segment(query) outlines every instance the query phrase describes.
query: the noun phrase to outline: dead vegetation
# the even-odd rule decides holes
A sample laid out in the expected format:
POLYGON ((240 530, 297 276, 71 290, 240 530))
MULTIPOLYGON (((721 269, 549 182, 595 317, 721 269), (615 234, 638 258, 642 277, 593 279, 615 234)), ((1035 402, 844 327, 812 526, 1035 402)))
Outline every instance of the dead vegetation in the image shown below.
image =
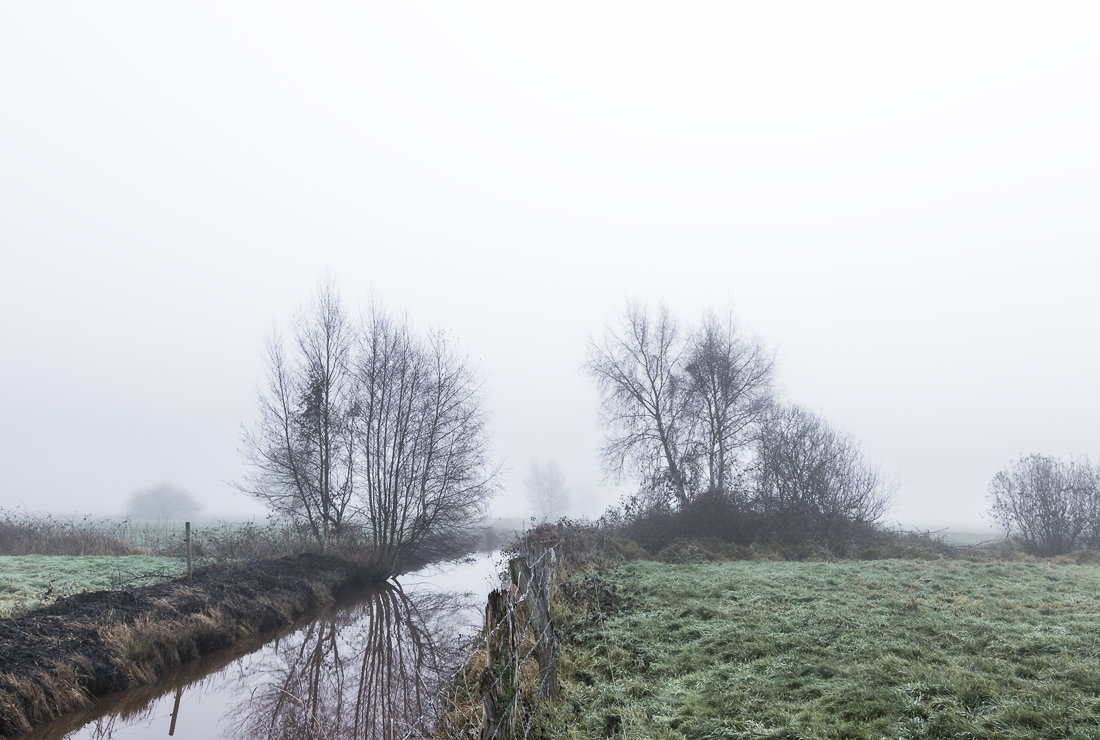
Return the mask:
POLYGON ((94 555, 122 556, 148 553, 128 540, 125 534, 130 522, 94 518, 90 516, 74 516, 68 519, 52 515, 0 508, 0 555, 24 555, 39 554, 85 556, 94 555))

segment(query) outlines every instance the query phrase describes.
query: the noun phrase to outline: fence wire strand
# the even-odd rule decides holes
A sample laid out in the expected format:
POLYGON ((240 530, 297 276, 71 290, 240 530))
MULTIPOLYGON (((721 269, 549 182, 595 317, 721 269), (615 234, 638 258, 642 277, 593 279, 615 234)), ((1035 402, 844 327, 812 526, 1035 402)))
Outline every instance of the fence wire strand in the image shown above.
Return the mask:
POLYGON ((441 682, 439 689, 428 701, 426 710, 407 728, 401 740, 424 736, 439 729, 449 738, 481 737, 487 724, 492 723, 492 731, 486 739, 496 740, 506 728, 517 720, 524 698, 518 686, 519 677, 536 652, 550 642, 548 657, 537 678, 537 695, 529 699, 534 702, 523 728, 523 740, 530 736, 534 720, 548 693, 548 682, 557 661, 553 640, 555 632, 553 619, 549 618, 538 634, 533 634, 540 592, 548 605, 558 544, 544 550, 538 558, 528 566, 530 574, 522 593, 516 595, 518 583, 501 590, 511 595, 510 602, 503 614, 494 617, 496 624, 488 624, 484 635, 468 652, 462 665, 441 682), (484 650, 486 659, 485 672, 492 667, 487 663, 490 644, 507 624, 512 626, 511 645, 502 645, 501 651, 508 650, 511 656, 493 682, 485 688, 475 675, 458 680, 478 654, 484 650), (504 680, 510 673, 517 684, 507 706, 495 717, 486 717, 485 697, 496 695, 504 680), (449 711, 468 712, 465 722, 458 728, 450 727, 449 711), (533 639, 530 647, 521 657, 518 651, 528 638, 533 639), (517 618, 521 604, 525 607, 526 616, 521 627, 517 618), (471 678, 477 682, 470 687, 471 678))

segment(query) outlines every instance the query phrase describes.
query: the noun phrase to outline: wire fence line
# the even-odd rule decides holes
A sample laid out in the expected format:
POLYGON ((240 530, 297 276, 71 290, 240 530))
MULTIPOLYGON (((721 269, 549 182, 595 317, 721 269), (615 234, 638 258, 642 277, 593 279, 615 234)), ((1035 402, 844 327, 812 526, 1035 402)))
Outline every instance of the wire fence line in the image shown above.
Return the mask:
POLYGON ((182 569, 161 568, 147 571, 128 570, 116 565, 112 568, 110 576, 110 586, 112 590, 126 589, 138 586, 164 582, 178 577, 186 571, 182 569))
POLYGON ((494 740, 498 738, 529 738, 535 726, 535 719, 546 700, 558 693, 556 629, 551 613, 551 601, 560 566, 557 543, 544 549, 534 559, 531 552, 512 558, 509 563, 507 582, 489 595, 482 635, 469 651, 463 665, 444 680, 424 711, 407 729, 401 739, 436 737, 494 740))

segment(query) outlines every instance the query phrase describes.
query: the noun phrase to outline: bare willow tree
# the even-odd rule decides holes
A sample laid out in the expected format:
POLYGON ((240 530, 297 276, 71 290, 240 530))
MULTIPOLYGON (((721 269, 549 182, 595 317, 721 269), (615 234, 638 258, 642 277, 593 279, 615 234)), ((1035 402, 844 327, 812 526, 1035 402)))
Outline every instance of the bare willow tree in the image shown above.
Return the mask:
POLYGON ((482 514, 495 489, 497 469, 491 462, 480 383, 468 360, 456 351, 442 331, 429 332, 424 339, 416 335, 405 318, 396 318, 375 304, 365 318, 361 349, 357 364, 359 394, 355 422, 359 468, 357 496, 374 546, 385 567, 395 568, 415 550, 450 547, 449 539, 465 534, 482 514))
POLYGON ((666 306, 662 305, 653 314, 642 302, 630 300, 616 325, 609 324, 600 340, 590 340, 584 369, 595 381, 601 396, 602 419, 608 431, 601 453, 605 469, 620 480, 635 472, 652 487, 667 486, 681 506, 689 502, 684 456, 691 422, 687 418, 688 400, 681 368, 686 346, 682 332, 666 306))
POLYGON ((766 515, 784 517, 804 515, 821 522, 875 523, 886 513, 893 499, 896 487, 865 461, 857 443, 853 438, 836 430, 821 418, 794 404, 771 409, 759 435, 755 468, 755 494, 757 507, 766 515))
POLYGON ((541 521, 549 521, 565 515, 568 509, 570 494, 565 482, 565 477, 557 463, 552 460, 542 463, 533 458, 530 462, 529 472, 524 481, 525 488, 528 500, 541 521))
POLYGON ((323 551, 345 534, 353 501, 355 470, 352 418, 356 402, 353 357, 356 331, 349 321, 334 283, 330 280, 321 282, 311 302, 292 320, 289 345, 277 331, 266 344, 267 384, 259 391, 259 422, 242 434, 242 453, 253 468, 238 488, 280 515, 305 525, 323 551))
POLYGON ((1027 552, 1041 556, 1052 556, 1062 554, 1084 547, 1094 548, 1100 545, 1100 472, 1087 458, 1065 461, 1053 457, 1036 454, 1020 458, 996 475, 989 486, 992 516, 1009 532, 1019 535, 1027 552))
POLYGON ((691 417, 695 424, 692 435, 695 447, 693 457, 705 470, 710 490, 729 492, 732 487, 735 470, 742 457, 741 453, 755 439, 755 430, 767 409, 773 394, 774 356, 760 340, 745 333, 739 326, 731 311, 722 317, 708 311, 691 339, 685 369, 691 417))

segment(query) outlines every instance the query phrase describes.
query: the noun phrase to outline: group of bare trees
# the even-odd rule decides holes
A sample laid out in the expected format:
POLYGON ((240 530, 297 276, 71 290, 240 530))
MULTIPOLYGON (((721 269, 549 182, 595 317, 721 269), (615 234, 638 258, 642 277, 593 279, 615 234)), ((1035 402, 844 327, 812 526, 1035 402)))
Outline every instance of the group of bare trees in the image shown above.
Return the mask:
POLYGON ((894 489, 864 459, 856 442, 804 408, 779 403, 774 387, 774 356, 761 341, 742 330, 732 314, 706 313, 697 326, 684 326, 663 305, 654 310, 637 301, 629 301, 616 323, 609 324, 600 338, 590 341, 585 371, 595 380, 601 396, 602 419, 608 432, 601 454, 605 468, 618 479, 635 478, 649 497, 668 500, 674 508, 683 509, 701 498, 719 496, 738 502, 744 509, 775 516, 803 515, 873 524, 887 511, 894 489))
POLYGON ((585 370, 594 378, 601 394, 603 420, 608 431, 602 454, 605 467, 617 477, 640 477, 648 487, 665 489, 681 506, 688 503, 694 494, 709 488, 726 489, 732 483, 741 451, 752 441, 754 428, 768 407, 772 390, 773 357, 760 342, 743 334, 731 316, 706 315, 698 330, 684 330, 664 305, 652 312, 640 302, 630 301, 616 326, 609 326, 600 340, 590 342, 585 370))
POLYGON ((1100 545, 1100 468, 1086 458, 1065 460, 1036 454, 1019 458, 992 479, 989 489, 992 517, 1010 533, 1019 537, 1028 552, 1041 556, 1053 556, 1081 549, 1097 549, 1100 545))
POLYGON ((266 344, 267 383, 260 391, 259 420, 242 435, 242 450, 252 469, 239 488, 281 516, 305 526, 322 551, 349 538, 368 543, 383 568, 393 571, 415 551, 429 557, 432 549, 448 550, 477 521, 495 490, 496 469, 491 460, 479 381, 473 368, 443 331, 416 332, 406 317, 393 315, 374 301, 356 321, 348 313, 332 281, 321 283, 311 303, 292 320, 288 338, 276 332, 266 344))

